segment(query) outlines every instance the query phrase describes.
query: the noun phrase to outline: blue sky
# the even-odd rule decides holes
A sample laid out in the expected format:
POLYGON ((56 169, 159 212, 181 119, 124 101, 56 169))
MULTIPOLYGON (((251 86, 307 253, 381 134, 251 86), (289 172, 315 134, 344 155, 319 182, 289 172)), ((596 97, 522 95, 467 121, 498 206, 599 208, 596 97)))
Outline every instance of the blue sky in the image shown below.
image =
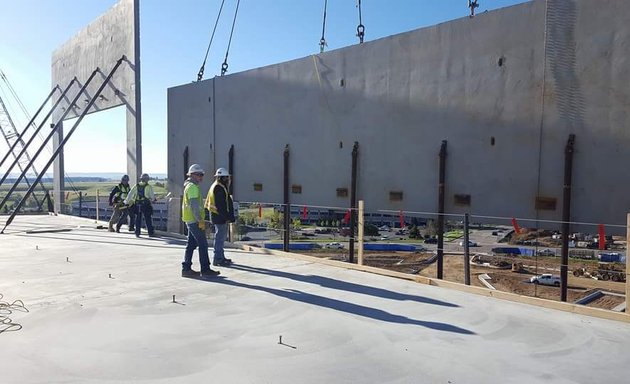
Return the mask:
MULTIPOLYGON (((166 88, 196 80, 197 73, 203 60, 221 0, 141 0, 141 44, 144 172, 165 174, 167 165, 166 88)), ((116 0, 0 0, 0 67, 31 114, 35 112, 50 90, 51 52, 116 3, 116 0)), ((229 74, 318 53, 322 27, 323 0, 241 0, 238 16, 229 56, 229 74)), ((120 107, 89 116, 82 123, 66 147, 66 172, 125 172, 125 111, 120 107)), ((468 16, 467 0, 362 0, 362 17, 367 41, 468 16)), ((358 22, 357 0, 328 0, 326 27, 327 51, 359 43, 355 33, 358 22)), ((226 0, 223 12, 206 65, 204 79, 218 75, 225 55, 231 25, 237 0, 226 0)), ((478 13, 525 2, 525 0, 479 0, 478 13)), ((21 131, 27 120, 10 97, 10 111, 21 131)), ((3 139, 0 144, 0 154, 4 155, 8 149, 3 139)), ((0 93, 5 102, 8 94, 0 93)))

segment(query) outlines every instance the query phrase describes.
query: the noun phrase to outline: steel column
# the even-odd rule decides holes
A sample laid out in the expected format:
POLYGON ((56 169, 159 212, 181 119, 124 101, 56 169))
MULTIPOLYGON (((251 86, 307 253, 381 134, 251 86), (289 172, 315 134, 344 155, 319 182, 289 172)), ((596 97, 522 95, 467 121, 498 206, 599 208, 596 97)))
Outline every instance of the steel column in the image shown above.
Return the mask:
POLYGON ((445 174, 447 151, 447 141, 443 139, 439 155, 439 173, 438 196, 438 218, 437 233, 438 237, 437 250, 437 279, 443 279, 443 267, 444 223, 444 215, 443 217, 445 201, 445 174))
POLYGON ((570 219, 572 176, 572 169, 575 138, 575 134, 570 134, 565 149, 564 177, 563 194, 563 204, 562 243, 561 264, 560 268, 561 282, 561 301, 565 302, 567 301, 568 273, 568 240, 570 232, 570 219))

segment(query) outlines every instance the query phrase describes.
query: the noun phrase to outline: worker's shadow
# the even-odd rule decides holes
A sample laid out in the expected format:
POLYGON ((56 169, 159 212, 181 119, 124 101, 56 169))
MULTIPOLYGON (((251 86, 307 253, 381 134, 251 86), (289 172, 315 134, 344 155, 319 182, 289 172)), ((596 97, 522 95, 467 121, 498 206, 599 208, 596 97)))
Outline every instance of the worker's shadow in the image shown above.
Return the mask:
POLYGON ((392 323, 415 325, 441 331, 457 333, 467 335, 474 335, 475 333, 469 330, 449 324, 437 322, 417 320, 403 316, 397 315, 378 309, 335 299, 303 292, 298 290, 290 289, 278 289, 256 285, 247 284, 230 279, 213 279, 206 281, 210 282, 265 292, 288 299, 312 305, 315 305, 355 315, 392 323))
POLYGON ((317 285, 327 288, 367 295, 388 299, 402 301, 413 301, 421 303, 451 307, 460 307, 455 304, 421 296, 411 295, 397 292, 380 288, 353 283, 316 275, 303 275, 287 272, 256 267, 240 265, 234 265, 230 268, 248 272, 269 275, 317 285))

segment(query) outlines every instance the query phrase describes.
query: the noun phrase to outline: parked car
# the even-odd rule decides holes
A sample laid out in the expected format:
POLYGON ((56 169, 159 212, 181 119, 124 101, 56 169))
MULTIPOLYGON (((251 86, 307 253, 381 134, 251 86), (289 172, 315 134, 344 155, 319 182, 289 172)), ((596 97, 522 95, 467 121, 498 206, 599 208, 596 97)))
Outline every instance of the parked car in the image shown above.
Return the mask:
POLYGON ((542 250, 538 250, 537 254, 540 256, 555 256, 555 251, 551 249, 544 249, 542 250))
POLYGON ((385 225, 378 227, 378 230, 381 231, 389 231, 391 230, 389 226, 385 225))
POLYGON ((384 240, 382 241, 387 240, 388 240, 388 236, 385 235, 381 237, 380 240, 384 240))
POLYGON ((243 236, 241 239, 241 241, 251 241, 251 238, 248 236, 243 236))
POLYGON ((343 249, 344 247, 344 245, 338 242, 331 242, 333 243, 328 243, 324 245, 324 248, 329 249, 343 249))
MULTIPOLYGON (((470 240, 468 242, 468 246, 471 247, 477 247, 478 245, 477 243, 470 240)), ((464 242, 462 240, 459 244, 459 246, 464 246, 464 242)))
POLYGON ((561 283, 561 280, 559 276, 555 276, 551 274, 542 274, 540 275, 531 277, 530 280, 531 283, 559 287, 561 283))
POLYGON ((429 239, 425 239, 424 242, 426 244, 437 244, 437 238, 427 238, 429 239))

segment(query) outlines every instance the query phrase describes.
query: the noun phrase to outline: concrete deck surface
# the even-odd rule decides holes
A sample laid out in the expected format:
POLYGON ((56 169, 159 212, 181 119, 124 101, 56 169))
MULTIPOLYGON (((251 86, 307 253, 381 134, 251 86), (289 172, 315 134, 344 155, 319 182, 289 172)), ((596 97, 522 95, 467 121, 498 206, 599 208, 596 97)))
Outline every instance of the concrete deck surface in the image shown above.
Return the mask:
POLYGON ((494 299, 372 274, 273 255, 231 250, 228 255, 237 264, 231 268, 220 268, 223 277, 207 281, 179 277, 184 245, 179 239, 136 237, 127 233, 109 233, 82 219, 48 216, 20 216, 0 238, 0 292, 3 301, 23 300, 29 312, 14 311, 8 316, 23 329, 0 333, 0 383, 457 383, 612 383, 627 380, 630 357, 630 324, 599 319, 494 299), (70 230, 56 233, 24 233, 34 228, 70 230))

